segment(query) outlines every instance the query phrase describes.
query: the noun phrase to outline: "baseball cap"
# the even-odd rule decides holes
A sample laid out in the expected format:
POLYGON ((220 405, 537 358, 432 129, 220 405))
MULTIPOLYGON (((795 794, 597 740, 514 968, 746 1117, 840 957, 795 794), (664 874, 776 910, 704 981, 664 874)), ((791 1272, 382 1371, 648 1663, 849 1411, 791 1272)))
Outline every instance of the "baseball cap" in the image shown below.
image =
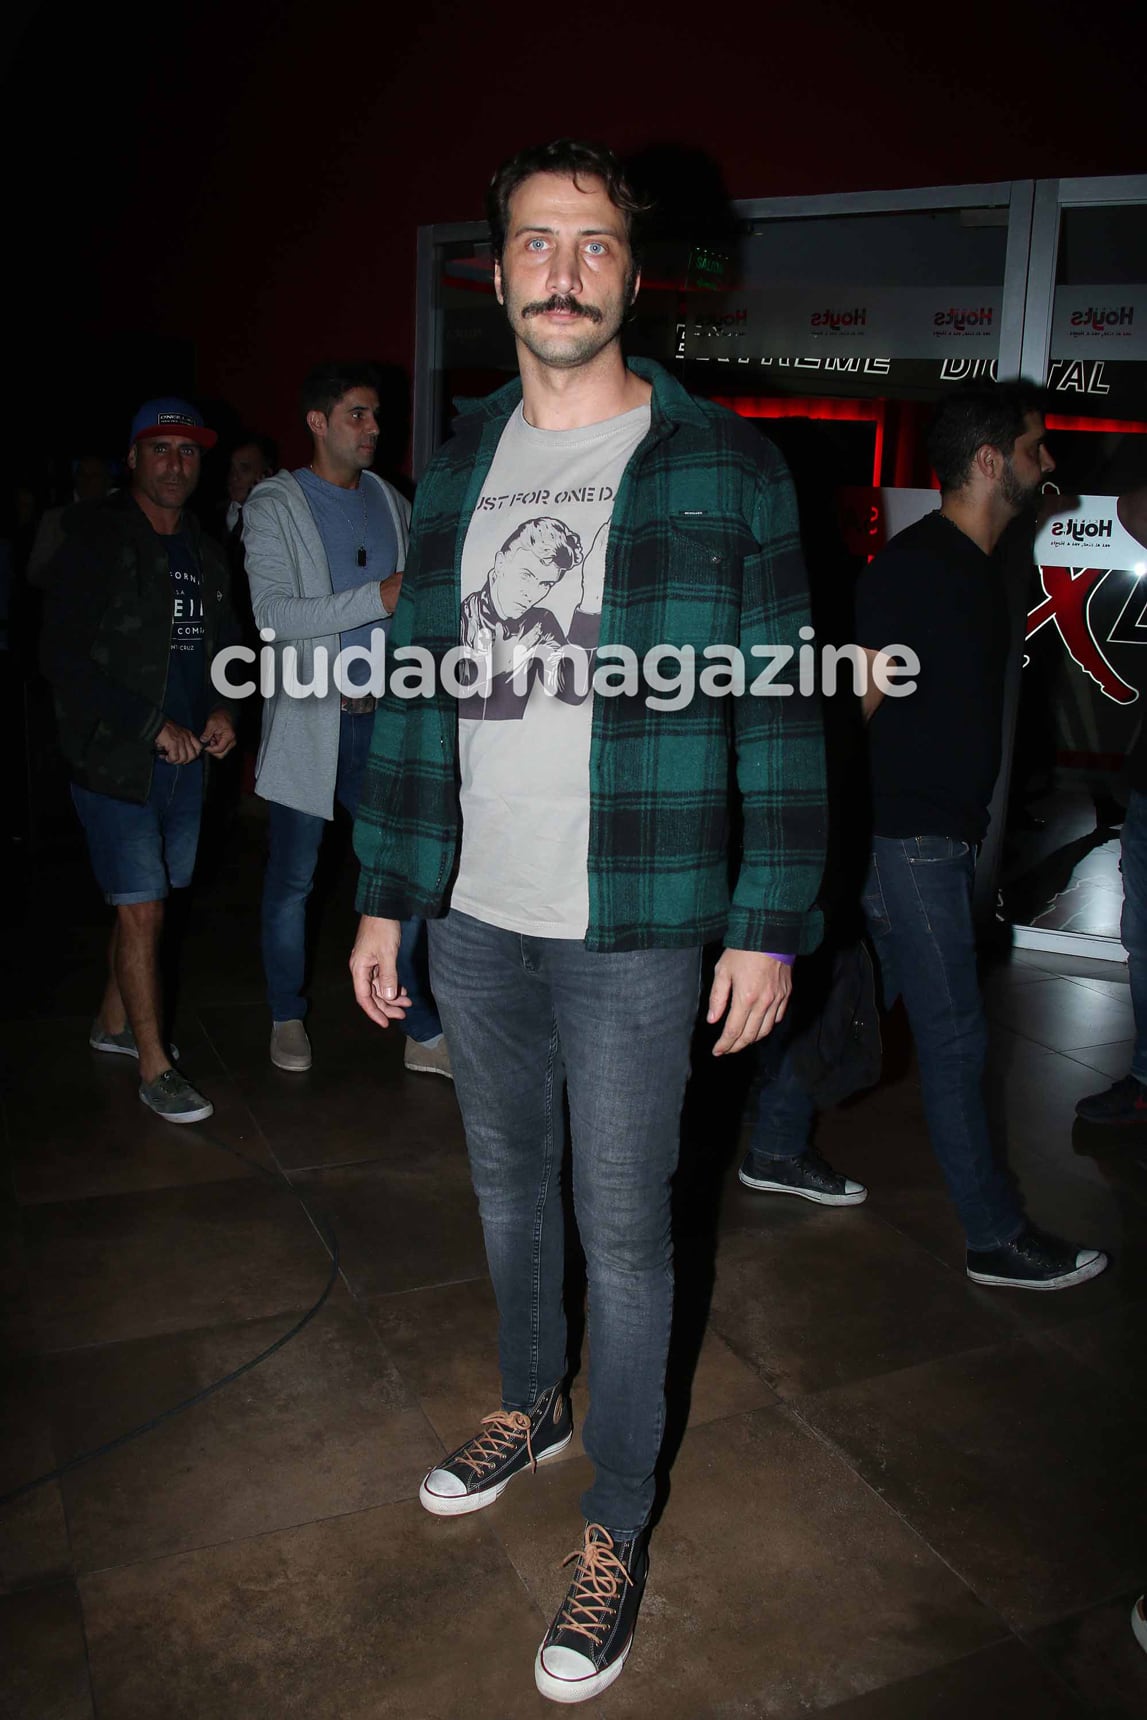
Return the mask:
POLYGON ((139 440, 171 435, 192 442, 205 449, 211 449, 217 442, 217 434, 206 427, 202 415, 186 401, 177 397, 160 397, 145 402, 133 417, 129 438, 129 446, 139 440))

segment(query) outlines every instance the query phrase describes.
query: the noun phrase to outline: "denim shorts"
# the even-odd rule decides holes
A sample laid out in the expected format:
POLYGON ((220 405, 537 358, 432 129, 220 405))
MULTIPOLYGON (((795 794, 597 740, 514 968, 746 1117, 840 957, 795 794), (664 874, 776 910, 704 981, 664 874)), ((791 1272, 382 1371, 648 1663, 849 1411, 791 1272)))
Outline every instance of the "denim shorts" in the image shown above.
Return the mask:
POLYGON ((129 905, 164 899, 171 889, 189 886, 194 872, 203 802, 204 772, 201 758, 181 767, 157 758, 148 800, 142 804, 128 802, 72 784, 71 795, 85 832, 92 868, 106 901, 113 905, 129 905))

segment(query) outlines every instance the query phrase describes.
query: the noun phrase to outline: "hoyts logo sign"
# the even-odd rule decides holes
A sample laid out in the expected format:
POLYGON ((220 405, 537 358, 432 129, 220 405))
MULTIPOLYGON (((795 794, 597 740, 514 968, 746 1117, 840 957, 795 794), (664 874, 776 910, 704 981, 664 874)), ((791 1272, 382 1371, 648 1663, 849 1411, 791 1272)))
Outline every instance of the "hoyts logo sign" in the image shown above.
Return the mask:
POLYGON ((694 321, 697 327, 709 331, 737 330, 748 322, 747 309, 741 308, 724 314, 708 313, 700 313, 695 316, 694 321))
POLYGON ((1097 332, 1102 332, 1109 328, 1134 326, 1134 307, 1129 304, 1119 307, 1094 307, 1078 310, 1071 314, 1070 321, 1072 328, 1091 329, 1097 332))
POLYGON ((1083 521, 1067 519, 1055 522, 1050 529, 1053 537, 1080 543, 1088 540, 1111 539, 1113 527, 1112 519, 1083 521))
POLYGON ((960 308, 952 307, 936 311, 933 318, 934 327, 952 329, 958 334, 970 329, 990 329, 993 324, 994 312, 991 306, 983 306, 976 308, 960 308))
POLYGON ((813 328, 835 331, 846 329, 866 327, 867 315, 866 307, 843 310, 826 309, 811 316, 809 325, 813 328))

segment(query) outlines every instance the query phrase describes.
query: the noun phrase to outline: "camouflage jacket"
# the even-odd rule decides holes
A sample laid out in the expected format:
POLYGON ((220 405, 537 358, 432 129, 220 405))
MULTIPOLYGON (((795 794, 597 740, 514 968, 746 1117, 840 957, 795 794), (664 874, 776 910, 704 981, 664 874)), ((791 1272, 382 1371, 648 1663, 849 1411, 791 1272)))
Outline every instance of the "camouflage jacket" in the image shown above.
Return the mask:
MULTIPOLYGON (((41 669, 53 687, 60 743, 74 782, 92 790, 131 802, 144 803, 150 790, 156 738, 166 719, 164 709, 170 660, 172 596, 166 545, 128 492, 77 505, 64 514, 65 543, 38 577, 46 595, 41 651, 41 669)), ((216 652, 239 637, 229 598, 229 575, 224 552, 189 513, 183 521, 201 570, 205 627, 205 675, 216 652)), ((209 710, 227 704, 209 690, 209 710)))

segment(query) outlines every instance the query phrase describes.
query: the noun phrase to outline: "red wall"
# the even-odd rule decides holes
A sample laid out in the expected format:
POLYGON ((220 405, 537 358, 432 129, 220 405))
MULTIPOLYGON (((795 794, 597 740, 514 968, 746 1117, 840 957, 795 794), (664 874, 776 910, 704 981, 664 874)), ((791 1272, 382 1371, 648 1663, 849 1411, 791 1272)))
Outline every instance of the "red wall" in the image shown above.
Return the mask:
POLYGON ((199 392, 229 398, 247 420, 278 433, 295 454, 294 399, 301 372, 320 355, 366 353, 410 367, 413 354, 414 231, 420 222, 478 217, 491 168, 521 144, 567 133, 603 137, 622 152, 675 141, 710 152, 732 197, 1143 170, 1141 59, 1132 46, 1134 8, 1106 5, 1098 16, 1075 4, 878 6, 855 18, 834 0, 798 4, 466 6, 423 0, 405 13, 376 6, 204 0, 178 18, 141 6, 90 14, 61 32, 58 12, 31 4, 4 116, 13 127, 6 160, 18 163, 11 209, 30 291, 21 344, 31 385, 47 380, 54 346, 82 373, 89 344, 142 334, 193 342, 199 392))

